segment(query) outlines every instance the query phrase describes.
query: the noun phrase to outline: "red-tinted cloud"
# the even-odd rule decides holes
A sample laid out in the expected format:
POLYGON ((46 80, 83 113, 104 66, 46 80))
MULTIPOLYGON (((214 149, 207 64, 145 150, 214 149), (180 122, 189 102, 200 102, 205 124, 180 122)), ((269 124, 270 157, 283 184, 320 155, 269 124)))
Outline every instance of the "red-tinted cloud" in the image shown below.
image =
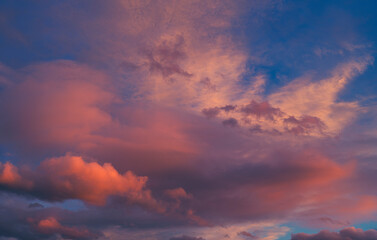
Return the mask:
MULTIPOLYGON (((58 42, 63 44, 53 47, 67 49, 78 34, 78 52, 60 55, 74 60, 60 60, 43 56, 38 60, 50 60, 12 69, 0 63, 0 158, 0 190, 9 198, 16 196, 25 200, 22 204, 7 206, 8 201, 1 201, 0 232, 7 236, 20 236, 25 239, 41 239, 57 234, 72 238, 86 237, 82 226, 103 231, 110 227, 143 231, 166 229, 211 226, 224 228, 235 223, 266 220, 296 221, 309 225, 316 221, 326 225, 347 225, 359 220, 368 219, 377 211, 376 196, 369 186, 375 182, 375 177, 361 178, 367 168, 373 175, 375 150, 364 151, 352 145, 352 151, 336 144, 346 141, 353 145, 352 139, 342 136, 343 129, 365 110, 358 101, 346 102, 338 98, 339 93, 352 78, 363 71, 373 61, 369 55, 352 56, 331 70, 317 75, 330 77, 319 79, 303 77, 295 80, 276 72, 276 80, 267 79, 271 72, 259 67, 254 68, 253 63, 271 66, 271 60, 264 56, 265 49, 247 49, 237 41, 244 38, 229 35, 242 29, 228 31, 231 25, 238 22, 237 16, 253 7, 253 16, 265 15, 262 8, 274 6, 276 1, 140 1, 70 1, 46 6, 54 20, 61 23, 46 32, 49 41, 36 41, 43 45, 58 42), (70 199, 87 204, 79 211, 68 211, 70 199), (35 220, 33 230, 25 225, 26 215, 35 220), (34 198, 47 202, 38 205, 27 203, 34 198), (248 55, 255 50, 261 51, 263 56, 248 55), (50 36, 51 31, 58 35, 50 36)), ((261 236, 245 227, 236 230, 232 236, 242 238, 261 236)), ((164 239, 174 236, 191 239, 175 231, 164 239)), ((42 25, 55 26, 52 21, 37 21, 42 25)), ((199 234, 186 235, 208 237, 199 234)))
POLYGON ((85 162, 81 157, 67 155, 63 157, 48 159, 42 162, 36 170, 31 172, 24 172, 25 176, 19 175, 17 167, 9 163, 4 164, 4 168, 0 175, 1 182, 1 186, 11 191, 32 195, 39 198, 54 201, 60 201, 68 199, 79 199, 92 204, 99 205, 105 204, 106 200, 109 196, 125 196, 130 203, 141 204, 153 208, 158 208, 158 205, 151 195, 150 190, 145 189, 147 177, 140 177, 128 171, 121 175, 111 164, 106 163, 102 166, 95 162, 85 162))
POLYGON ((289 127, 288 127, 287 131, 296 135, 305 134, 309 133, 314 130, 321 132, 325 129, 325 125, 318 117, 308 116, 304 116, 300 118, 302 119, 296 119, 295 117, 291 116, 289 117, 284 119, 284 123, 285 123, 291 126, 289 127))
POLYGON ((206 240, 200 237, 194 237, 190 236, 184 235, 183 236, 175 237, 170 238, 170 240, 206 240))
POLYGON ((43 219, 38 222, 35 226, 36 230, 42 234, 45 235, 53 235, 57 234, 61 235, 64 239, 94 239, 98 237, 98 235, 90 232, 86 229, 81 229, 73 227, 69 227, 61 225, 54 217, 48 217, 50 218, 43 219))
POLYGON ((274 120, 276 116, 281 116, 282 114, 281 110, 279 108, 275 108, 271 106, 268 102, 261 102, 259 103, 253 100, 248 104, 243 107, 242 107, 240 111, 246 115, 246 116, 253 115, 257 117, 258 118, 264 118, 268 120, 274 120))
POLYGON ((355 227, 351 227, 340 230, 339 232, 331 232, 327 230, 323 230, 320 232, 316 234, 297 233, 292 235, 291 240, 373 240, 377 239, 377 231, 373 229, 364 231, 365 230, 354 228, 355 227))

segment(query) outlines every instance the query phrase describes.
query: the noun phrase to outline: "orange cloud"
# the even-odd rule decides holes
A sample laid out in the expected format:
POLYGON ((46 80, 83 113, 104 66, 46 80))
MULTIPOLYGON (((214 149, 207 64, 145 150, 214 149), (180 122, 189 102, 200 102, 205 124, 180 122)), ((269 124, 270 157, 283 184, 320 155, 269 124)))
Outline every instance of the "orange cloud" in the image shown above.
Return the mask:
POLYGON ((67 155, 66 156, 57 158, 51 158, 42 162, 35 172, 23 178, 18 172, 18 168, 9 163, 4 164, 0 177, 0 183, 2 186, 18 192, 22 192, 28 194, 44 199, 58 201, 69 199, 79 199, 95 205, 104 205, 108 197, 116 195, 125 197, 129 203, 138 204, 161 211, 163 211, 151 194, 151 191, 145 188, 148 177, 139 177, 130 171, 120 174, 110 163, 106 163, 102 166, 95 162, 85 162, 82 157, 67 155))
POLYGON ((316 117, 322 120, 327 127, 326 132, 331 135, 337 134, 341 130, 354 119, 357 113, 360 109, 357 102, 338 102, 338 94, 343 90, 347 83, 351 81, 356 76, 361 73, 373 62, 373 58, 367 55, 338 65, 332 72, 331 76, 317 81, 313 81, 306 77, 300 78, 293 81, 268 97, 269 101, 275 106, 280 108, 284 112, 292 116, 297 116, 308 115, 316 117))
POLYGON ((323 230, 318 233, 314 234, 310 234, 302 233, 293 234, 292 233, 291 240, 315 240, 319 239, 324 240, 349 240, 353 239, 358 240, 370 240, 377 239, 377 230, 373 229, 364 231, 363 229, 359 229, 354 227, 350 227, 342 229, 338 232, 331 232, 327 230, 323 230))
POLYGON ((23 80, 7 86, 6 91, 0 92, 0 109, 7 116, 0 122, 0 129, 4 134, 0 137, 0 141, 7 141, 31 151, 36 148, 43 146, 68 146, 75 145, 75 147, 84 148, 93 136, 94 131, 98 130, 105 125, 111 123, 111 116, 102 109, 116 98, 109 87, 104 87, 107 80, 106 75, 85 65, 81 65, 70 61, 56 61, 29 66, 23 69, 27 74, 16 75, 23 80))
POLYGON ((183 188, 177 188, 175 189, 171 189, 165 190, 165 194, 171 198, 174 199, 183 199, 192 198, 192 195, 187 193, 183 188))
POLYGON ((37 231, 45 235, 51 235, 60 234, 63 238, 78 239, 92 239, 97 237, 97 235, 90 232, 86 229, 81 229, 73 227, 69 227, 61 225, 54 217, 50 217, 39 221, 35 227, 37 231))
POLYGON ((49 159, 42 162, 39 168, 39 173, 43 173, 43 180, 48 181, 48 185, 57 190, 57 194, 64 198, 64 194, 68 198, 80 199, 87 202, 100 205, 104 204, 107 197, 113 195, 124 195, 128 197, 130 201, 140 201, 148 199, 152 199, 149 191, 145 190, 144 189, 148 177, 139 177, 135 175, 130 171, 120 175, 117 170, 110 164, 106 163, 102 166, 95 162, 87 163, 80 157, 67 155, 63 157, 49 159))

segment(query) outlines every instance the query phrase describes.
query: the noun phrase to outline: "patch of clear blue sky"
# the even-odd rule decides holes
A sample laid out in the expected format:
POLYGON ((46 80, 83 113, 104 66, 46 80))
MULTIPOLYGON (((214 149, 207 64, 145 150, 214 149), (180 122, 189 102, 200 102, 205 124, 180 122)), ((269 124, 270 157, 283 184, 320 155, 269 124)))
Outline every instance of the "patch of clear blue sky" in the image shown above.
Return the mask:
MULTIPOLYGON (((76 60, 79 53, 87 47, 82 35, 77 28, 65 22, 63 16, 69 17, 70 12, 65 12, 68 8, 63 8, 65 1, 59 1, 55 0, 47 1, 32 1, 22 0, 16 1, 8 0, 0 1, 0 36, 0 62, 4 63, 8 66, 15 68, 22 67, 34 62, 49 61, 59 59, 63 59, 76 60), (57 12, 59 16, 52 14, 52 9, 57 12), (61 12, 59 12, 59 6, 61 6, 61 12)), ((71 1, 73 6, 75 5, 82 6, 71 1)))
MULTIPOLYGON (((235 39, 239 36, 248 43, 250 56, 255 56, 255 60, 249 62, 250 74, 246 78, 253 74, 265 73, 269 80, 267 84, 267 94, 274 91, 291 80, 309 73, 314 80, 327 77, 336 65, 351 59, 368 55, 376 58, 377 29, 377 18, 375 14, 377 7, 377 1, 315 0, 317 1, 284 1, 275 8, 265 10, 265 14, 259 14, 252 11, 237 22, 237 26, 234 30, 235 39), (350 51, 351 47, 356 48, 350 51)), ((376 95, 377 90, 377 70, 372 64, 364 73, 354 79, 340 95, 341 100, 355 100, 361 97, 376 95)), ((376 101, 369 98, 366 104, 376 101)))

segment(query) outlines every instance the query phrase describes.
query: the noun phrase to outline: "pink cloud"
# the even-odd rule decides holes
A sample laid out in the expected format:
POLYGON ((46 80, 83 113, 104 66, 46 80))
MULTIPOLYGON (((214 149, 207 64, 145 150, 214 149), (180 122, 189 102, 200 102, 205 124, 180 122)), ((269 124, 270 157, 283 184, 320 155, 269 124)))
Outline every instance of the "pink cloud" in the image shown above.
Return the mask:
POLYGON ((106 163, 102 166, 95 162, 86 162, 80 157, 76 156, 66 155, 67 156, 56 158, 51 158, 42 162, 34 172, 29 173, 25 172, 25 176, 18 175, 18 168, 9 163, 4 164, 4 168, 0 176, 2 186, 14 191, 32 195, 40 198, 55 201, 60 201, 68 199, 79 199, 95 205, 104 205, 108 196, 122 196, 126 197, 129 203, 138 204, 161 211, 163 211, 151 194, 150 190, 146 189, 147 177, 139 177, 130 171, 120 174, 110 163, 106 163))
POLYGON ((259 103, 255 101, 251 101, 247 106, 242 107, 240 111, 246 115, 254 115, 258 118, 264 118, 268 120, 274 120, 278 115, 278 117, 282 115, 282 112, 277 108, 272 107, 268 102, 261 102, 259 103))
POLYGON ((177 188, 175 189, 171 189, 165 190, 165 194, 171 198, 174 199, 183 199, 192 198, 192 195, 187 193, 183 188, 177 188))
POLYGON ((284 119, 284 122, 292 127, 288 128, 288 132, 290 132, 297 135, 302 134, 308 133, 313 130, 316 130, 322 133, 326 126, 325 125, 319 118, 311 116, 302 116, 301 119, 296 119, 295 117, 291 116, 289 117, 284 119))
POLYGON ((10 188, 24 188, 29 189, 33 186, 33 182, 24 179, 19 175, 18 168, 7 161, 5 164, 0 163, 0 185, 6 186, 10 188))
POLYGON ((61 235, 64 239, 94 239, 98 237, 99 236, 95 234, 88 231, 87 229, 83 228, 79 229, 79 228, 63 226, 53 217, 48 217, 50 218, 43 219, 38 222, 35 227, 37 231, 45 235, 53 235, 57 234, 61 235))
POLYGON ((0 94, 1 101, 0 109, 7 116, 0 121, 0 129, 5 133, 1 136, 0 141, 4 141, 11 142, 24 148, 30 148, 42 146, 71 145, 73 139, 81 139, 81 147, 85 147, 88 138, 93 137, 93 132, 111 122, 111 117, 102 108, 110 103, 115 98, 111 90, 105 87, 106 76, 100 72, 92 69, 84 65, 79 65, 70 61, 57 61, 49 63, 38 64, 25 68, 19 78, 23 80, 13 84, 0 94))
MULTIPOLYGON (((339 102, 337 96, 346 83, 364 70, 372 60, 367 56, 339 65, 328 78, 317 81, 298 79, 267 96, 263 96, 266 77, 261 75, 251 77, 249 87, 244 81, 248 60, 247 51, 222 31, 231 25, 233 19, 242 9, 232 1, 112 1, 90 21, 82 21, 82 13, 78 11, 67 16, 60 8, 55 14, 67 21, 79 25, 91 51, 82 53, 80 60, 89 62, 91 66, 70 61, 53 61, 46 63, 38 63, 16 70, 0 65, 1 70, 7 73, 0 80, 3 87, 0 93, 0 142, 15 153, 15 160, 29 163, 27 168, 14 166, 9 162, 0 165, 0 187, 5 190, 54 202, 75 199, 83 201, 100 215, 110 215, 108 222, 123 225, 124 211, 113 213, 119 217, 112 221, 113 216, 106 211, 120 203, 130 212, 136 212, 128 226, 152 226, 151 222, 160 226, 185 225, 207 226, 223 225, 244 220, 314 218, 333 225, 340 215, 355 219, 377 211, 376 198, 359 191, 349 183, 361 163, 349 161, 352 157, 341 158, 336 150, 325 145, 349 123, 360 109, 358 102, 339 102), (142 210, 135 208, 127 209, 131 205, 142 206, 142 210), (57 158, 67 152, 75 153, 57 158)), ((54 218, 47 218, 37 223, 39 231, 79 237, 76 228, 63 226, 54 218)), ((235 232, 247 237, 247 229, 235 232)))
POLYGON ((322 230, 321 232, 314 234, 310 234, 302 233, 292 234, 291 240, 325 240, 372 240, 377 239, 377 231, 373 229, 364 231, 365 230, 355 228, 353 227, 349 227, 343 229, 338 232, 331 232, 327 230, 322 230))

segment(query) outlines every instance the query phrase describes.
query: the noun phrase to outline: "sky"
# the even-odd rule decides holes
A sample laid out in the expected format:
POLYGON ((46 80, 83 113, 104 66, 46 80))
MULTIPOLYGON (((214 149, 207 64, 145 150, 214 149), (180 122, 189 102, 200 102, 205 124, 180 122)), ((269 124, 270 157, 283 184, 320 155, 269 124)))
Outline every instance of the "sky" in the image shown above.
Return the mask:
POLYGON ((310 0, 306 1, 280 0, 56 0, 1 0, 0 9, 0 240, 59 240, 63 239, 134 240, 377 240, 377 70, 374 63, 377 53, 377 2, 370 0, 310 0))

